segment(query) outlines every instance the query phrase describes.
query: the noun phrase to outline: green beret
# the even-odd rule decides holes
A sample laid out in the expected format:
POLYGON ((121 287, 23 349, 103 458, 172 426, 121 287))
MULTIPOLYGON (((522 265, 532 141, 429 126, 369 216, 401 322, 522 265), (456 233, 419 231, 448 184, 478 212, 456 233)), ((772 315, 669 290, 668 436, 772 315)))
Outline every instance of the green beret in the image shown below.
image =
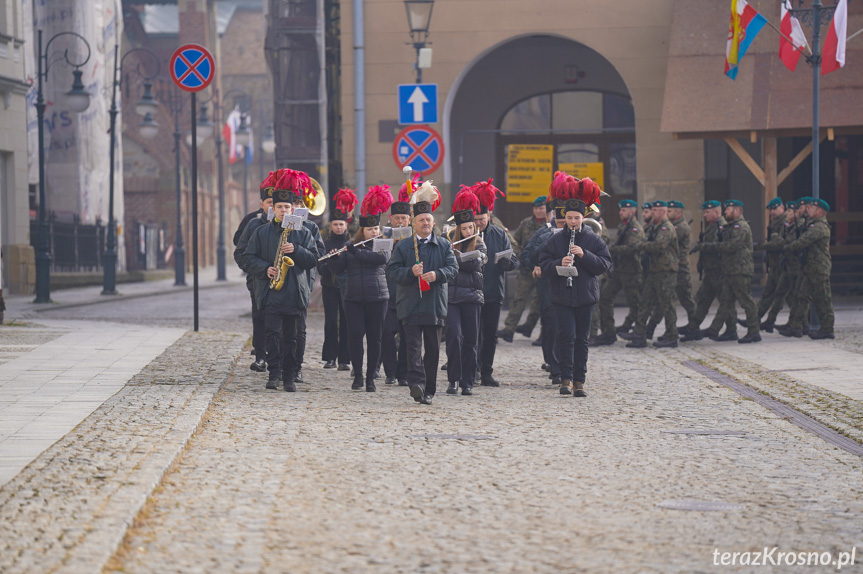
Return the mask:
POLYGON ((685 207, 683 203, 684 202, 676 201, 677 200, 672 200, 668 202, 668 207, 671 208, 678 208, 682 209, 685 207))
POLYGON ((771 200, 771 201, 767 203, 766 208, 767 209, 773 209, 783 205, 783 201, 780 197, 776 197, 771 200))
POLYGON ((740 200, 734 199, 729 199, 724 202, 724 206, 727 207, 731 206, 738 207, 744 207, 744 203, 740 200))
POLYGON ((652 204, 649 202, 645 202, 642 207, 644 209, 650 209, 652 208, 652 204))
POLYGON ((533 207, 541 207, 545 204, 547 200, 547 196, 538 196, 533 202, 533 207))
POLYGON ((810 204, 814 198, 813 198, 809 196, 805 196, 798 199, 798 206, 801 206, 810 204))
POLYGON ((625 199, 618 202, 619 209, 620 208, 632 207, 637 208, 639 204, 635 201, 630 199, 625 199))
POLYGON ((814 205, 823 209, 827 211, 831 210, 829 205, 825 200, 818 198, 811 200, 810 204, 814 205))
POLYGON ((650 205, 653 207, 668 207, 668 203, 662 200, 656 200, 650 205))
POLYGON ((798 203, 795 201, 791 200, 786 203, 786 208, 789 209, 795 209, 795 211, 798 207, 798 203))
POLYGON ((716 200, 710 200, 703 202, 700 208, 704 210, 718 207, 722 206, 720 202, 716 200))

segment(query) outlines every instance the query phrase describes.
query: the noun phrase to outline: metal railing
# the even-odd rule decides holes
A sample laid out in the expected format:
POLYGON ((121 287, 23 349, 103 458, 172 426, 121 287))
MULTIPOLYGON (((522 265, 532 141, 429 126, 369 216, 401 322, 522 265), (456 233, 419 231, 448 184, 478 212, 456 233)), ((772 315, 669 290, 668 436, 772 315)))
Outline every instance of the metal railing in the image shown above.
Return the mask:
MULTIPOLYGON (((106 228, 98 219, 95 224, 83 224, 77 215, 73 216, 71 221, 64 221, 52 212, 48 219, 48 236, 49 252, 52 256, 50 271, 67 272, 80 272, 97 271, 102 268, 101 255, 104 248, 106 228)), ((39 235, 39 220, 30 220, 30 227, 31 245, 36 248, 39 235)))

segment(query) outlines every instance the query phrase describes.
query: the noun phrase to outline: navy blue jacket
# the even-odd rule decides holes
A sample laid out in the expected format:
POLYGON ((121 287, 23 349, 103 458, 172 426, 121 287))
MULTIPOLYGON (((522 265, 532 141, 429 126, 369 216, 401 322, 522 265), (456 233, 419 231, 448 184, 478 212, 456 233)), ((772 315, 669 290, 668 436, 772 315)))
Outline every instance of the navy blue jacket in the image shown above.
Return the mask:
POLYGON ((605 242, 588 227, 582 226, 580 232, 576 232, 576 244, 584 250, 583 258, 574 257, 574 265, 578 270, 579 275, 573 278, 573 288, 566 287, 566 278, 557 274, 556 267, 561 264, 562 259, 569 254, 571 235, 569 228, 565 227, 550 237, 540 252, 539 263, 543 274, 549 280, 549 292, 552 303, 563 306, 576 307, 595 304, 599 298, 599 277, 611 267, 612 259, 605 242))
POLYGON ((483 268, 483 287, 485 303, 496 302, 502 302, 505 294, 505 272, 516 269, 518 265, 518 260, 514 252, 509 259, 505 259, 495 264, 495 255, 500 252, 512 248, 511 242, 505 231, 499 227, 489 224, 480 236, 483 240, 486 246, 488 254, 488 261, 483 268))
POLYGON ((265 215, 261 209, 258 212, 247 215, 242 222, 234 236, 235 244, 235 249, 233 253, 234 260, 237 264, 246 274, 247 289, 254 295, 254 278, 243 265, 243 258, 251 235, 257 228, 266 223, 265 215), (237 233, 240 234, 238 238, 237 233))
MULTIPOLYGON (((317 264, 317 270, 320 275, 322 287, 339 287, 334 273, 331 266, 338 257, 331 257, 317 264)), ((330 233, 326 240, 324 240, 324 252, 320 255, 319 259, 333 250, 343 248, 349 239, 348 232, 340 235, 330 233)))
POLYGON ((424 272, 435 271, 437 276, 436 281, 430 283, 431 290, 420 293, 417 277, 413 275, 412 268, 416 263, 413 239, 400 240, 395 246, 386 268, 387 278, 397 284, 396 310, 398 318, 406 325, 432 325, 443 326, 447 315, 448 299, 447 283, 453 280, 458 272, 458 266, 450 242, 432 233, 427 244, 419 244, 419 257, 424 266, 424 272))
POLYGON ((332 258, 334 260, 329 266, 335 275, 347 271, 347 279, 345 288, 342 294, 345 301, 363 302, 370 303, 388 300, 390 296, 387 285, 385 267, 387 259, 384 254, 376 253, 369 248, 362 246, 356 247, 349 241, 347 250, 339 255, 332 258))
MULTIPOLYGON (((481 253, 481 257, 467 262, 462 261, 460 254, 455 254, 458 265, 458 272, 455 278, 448 284, 448 304, 484 304, 483 283, 483 265, 487 257, 487 247, 478 237, 475 249, 481 253)), ((470 242, 459 244, 463 247, 470 242)))
MULTIPOLYGON (((520 258, 520 262, 522 267, 530 269, 539 265, 539 258, 542 248, 555 232, 553 228, 547 224, 536 231, 528 241, 522 251, 520 258)), ((546 309, 552 305, 549 292, 548 277, 543 273, 536 283, 539 301, 541 309, 546 309)))

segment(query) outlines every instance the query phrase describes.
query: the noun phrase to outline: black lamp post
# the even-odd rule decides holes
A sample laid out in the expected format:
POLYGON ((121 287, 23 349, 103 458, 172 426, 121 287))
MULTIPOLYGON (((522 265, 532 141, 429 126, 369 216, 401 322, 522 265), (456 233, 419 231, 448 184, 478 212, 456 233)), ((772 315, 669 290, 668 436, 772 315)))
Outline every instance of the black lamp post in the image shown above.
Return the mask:
POLYGON ((47 79, 50 66, 48 52, 52 42, 60 36, 72 36, 83 42, 87 50, 87 55, 82 62, 76 63, 69 59, 69 49, 63 50, 63 57, 67 64, 74 67, 72 89, 66 93, 66 103, 70 110, 77 113, 82 112, 88 108, 90 95, 84 88, 80 67, 86 64, 90 57, 90 47, 85 38, 75 32, 61 32, 52 37, 43 50, 42 37, 42 30, 38 30, 38 87, 36 104, 38 127, 39 195, 39 235, 36 256, 36 294, 35 303, 50 303, 50 266, 52 257, 50 251, 46 218, 44 136, 44 114, 46 106, 43 94, 43 79, 47 79))
POLYGON ((412 42, 417 54, 417 60, 415 65, 416 73, 416 83, 422 83, 422 69, 420 66, 420 51, 426 47, 434 0, 404 0, 412 42))
POLYGON ((152 95, 150 81, 159 73, 160 63, 156 54, 147 48, 134 48, 125 53, 121 60, 118 56, 118 48, 115 44, 115 53, 113 74, 111 107, 109 111, 110 123, 109 133, 110 137, 109 196, 109 213, 106 243, 106 248, 102 258, 103 264, 103 288, 102 295, 116 295, 116 270, 118 257, 116 247, 116 222, 114 218, 114 180, 116 136, 116 119, 118 112, 116 101, 116 91, 122 84, 122 70, 123 64, 128 56, 133 53, 141 53, 148 54, 156 63, 155 72, 149 75, 142 73, 140 64, 135 68, 136 74, 145 80, 143 97, 135 105, 136 112, 145 117, 139 129, 141 136, 147 139, 152 139, 157 134, 158 126, 153 118, 153 114, 158 110, 158 104, 152 95))

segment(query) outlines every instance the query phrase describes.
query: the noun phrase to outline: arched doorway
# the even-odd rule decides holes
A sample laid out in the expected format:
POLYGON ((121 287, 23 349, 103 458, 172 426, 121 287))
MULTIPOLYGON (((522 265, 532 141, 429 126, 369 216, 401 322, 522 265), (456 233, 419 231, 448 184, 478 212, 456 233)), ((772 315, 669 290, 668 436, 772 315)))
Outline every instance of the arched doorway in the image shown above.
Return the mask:
MULTIPOLYGON (((629 92, 620 75, 609 61, 589 47, 569 39, 553 36, 532 35, 511 40, 488 51, 467 67, 451 93, 446 112, 450 155, 449 178, 454 188, 490 177, 508 194, 495 210, 507 226, 513 226, 528 213, 527 206, 534 197, 545 194, 553 172, 561 168, 585 175, 601 175, 604 189, 618 199, 635 198, 635 116, 629 92)), ((606 217, 610 226, 616 226, 616 210, 607 210, 606 217)))

